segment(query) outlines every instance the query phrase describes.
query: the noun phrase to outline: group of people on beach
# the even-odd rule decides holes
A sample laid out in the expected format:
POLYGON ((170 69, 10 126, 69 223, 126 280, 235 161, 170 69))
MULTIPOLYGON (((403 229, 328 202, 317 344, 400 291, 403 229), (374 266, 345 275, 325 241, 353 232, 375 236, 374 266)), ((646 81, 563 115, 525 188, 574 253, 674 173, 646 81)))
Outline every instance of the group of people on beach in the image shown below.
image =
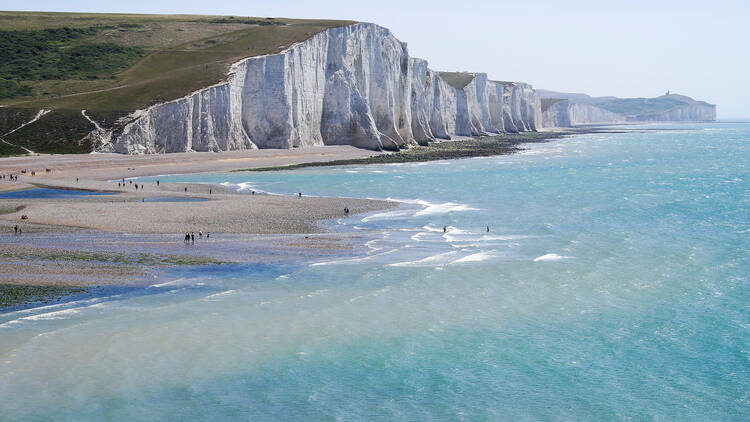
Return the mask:
MULTIPOLYGON (((123 188, 127 186, 124 177, 121 182, 118 182, 118 188, 123 188)), ((139 189, 139 187, 138 183, 133 183, 133 180, 128 180, 129 184, 134 187, 136 191, 139 189)), ((142 185, 141 183, 140 187, 142 190, 144 187, 143 183, 142 185)), ((157 185, 158 187, 158 182, 157 185)))
POLYGON ((18 176, 16 175, 11 174, 5 175, 7 174, 2 174, 1 176, 0 174, 0 179, 4 180, 7 179, 11 181, 16 182, 18 181, 18 176))
POLYGON ((23 229, 17 225, 14 226, 15 235, 22 235, 23 233, 23 229))
MULTIPOLYGON (((191 243, 191 244, 195 242, 195 238, 196 236, 195 232, 187 232, 185 233, 184 242, 187 243, 191 243)), ((201 239, 203 238, 203 232, 199 230, 198 234, 198 238, 201 239)), ((206 239, 210 239, 210 232, 206 232, 206 239)))

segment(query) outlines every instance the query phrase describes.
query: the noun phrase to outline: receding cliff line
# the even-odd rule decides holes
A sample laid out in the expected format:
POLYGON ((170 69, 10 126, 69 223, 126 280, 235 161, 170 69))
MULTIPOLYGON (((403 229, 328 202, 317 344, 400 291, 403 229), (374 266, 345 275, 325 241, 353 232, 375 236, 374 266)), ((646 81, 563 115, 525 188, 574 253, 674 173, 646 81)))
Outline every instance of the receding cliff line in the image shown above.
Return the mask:
POLYGON ((685 122, 716 121, 716 106, 702 101, 697 101, 687 96, 676 94, 668 94, 654 98, 640 98, 592 97, 582 94, 559 93, 552 91, 539 90, 538 95, 543 98, 542 121, 544 127, 569 127, 579 125, 606 124, 615 124, 629 122, 670 122, 681 121, 685 122))
POLYGON ((484 73, 464 74, 468 83, 459 88, 428 67, 425 60, 410 57, 406 45, 394 37, 389 30, 373 24, 360 23, 353 25, 328 29, 277 54, 247 58, 233 65, 226 81, 198 91, 179 99, 137 111, 128 116, 120 132, 97 135, 102 145, 99 150, 126 153, 157 153, 191 151, 220 151, 259 148, 284 148, 344 144, 376 150, 385 149, 396 150, 410 144, 454 137, 539 130, 542 122, 541 103, 531 86, 523 83, 490 81, 484 73))

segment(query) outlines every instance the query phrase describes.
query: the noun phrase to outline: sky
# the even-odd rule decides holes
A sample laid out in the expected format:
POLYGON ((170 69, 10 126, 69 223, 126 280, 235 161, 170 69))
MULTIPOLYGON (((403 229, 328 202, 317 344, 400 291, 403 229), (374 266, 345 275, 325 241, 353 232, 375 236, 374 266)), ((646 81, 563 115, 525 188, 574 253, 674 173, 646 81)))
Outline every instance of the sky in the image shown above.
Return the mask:
POLYGON ((0 0, 0 10, 25 10, 123 13, 172 13, 275 17, 347 19, 375 23, 388 28, 402 41, 407 42, 410 54, 428 60, 434 70, 485 72, 493 79, 529 82, 536 88, 568 92, 580 92, 595 96, 652 97, 661 95, 667 90, 717 104, 718 118, 750 118, 750 1, 722 0, 649 0, 554 1, 550 0, 442 1, 373 0, 367 1, 341 0, 319 1, 290 0, 268 1, 242 0, 129 0, 125 2, 104 2, 100 0, 32 0, 19 1, 0 0))

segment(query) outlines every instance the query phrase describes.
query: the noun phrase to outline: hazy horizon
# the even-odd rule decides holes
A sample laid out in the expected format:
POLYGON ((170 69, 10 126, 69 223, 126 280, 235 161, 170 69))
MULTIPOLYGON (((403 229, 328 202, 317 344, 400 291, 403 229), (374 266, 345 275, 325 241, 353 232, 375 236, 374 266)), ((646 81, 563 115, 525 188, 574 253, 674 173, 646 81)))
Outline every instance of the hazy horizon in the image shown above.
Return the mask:
POLYGON ((87 0, 71 0, 64 5, 48 0, 29 0, 22 5, 0 3, 0 9, 8 10, 127 13, 200 14, 277 17, 347 19, 375 23, 391 29, 396 37, 408 44, 410 55, 428 60, 434 70, 485 72, 493 79, 529 82, 536 88, 565 92, 584 93, 592 96, 653 97, 663 95, 667 90, 716 104, 718 119, 750 118, 747 99, 750 89, 745 73, 750 64, 750 34, 745 28, 750 7, 738 1, 718 1, 711 5, 696 1, 654 3, 636 0, 623 4, 601 4, 589 1, 574 1, 563 4, 545 0, 531 1, 524 4, 479 1, 459 6, 442 0, 405 2, 386 0, 356 4, 340 1, 329 1, 310 4, 297 0, 280 1, 269 4, 254 1, 216 0, 209 3, 167 0, 158 3, 141 0, 115 5, 87 0))

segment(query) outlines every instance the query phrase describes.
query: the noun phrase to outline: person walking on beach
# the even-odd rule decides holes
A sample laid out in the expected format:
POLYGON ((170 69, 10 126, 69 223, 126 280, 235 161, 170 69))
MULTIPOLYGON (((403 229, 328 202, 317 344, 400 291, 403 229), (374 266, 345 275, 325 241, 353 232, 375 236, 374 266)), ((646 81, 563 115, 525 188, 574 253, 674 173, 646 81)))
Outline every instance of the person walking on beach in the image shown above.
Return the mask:
POLYGON ((15 233, 15 235, 18 235, 18 231, 19 229, 18 225, 15 225, 14 229, 15 233))
POLYGON ((160 183, 158 179, 156 182, 156 183, 158 187, 160 183))
POLYGON ((443 232, 446 233, 447 233, 447 226, 444 226, 443 228, 443 232))
POLYGON ((212 189, 209 189, 209 194, 212 194, 212 189))
POLYGON ((203 234, 202 235, 202 231, 199 231, 199 239, 202 238, 203 234))
POLYGON ((187 191, 187 187, 185 187, 184 190, 185 194, 187 191))
POLYGON ((80 182, 79 181, 79 179, 77 176, 76 178, 76 183, 80 182))
POLYGON ((302 193, 300 192, 299 191, 298 195, 301 200, 302 197, 302 193))
POLYGON ((488 225, 486 228, 486 232, 489 233, 490 231, 490 229, 488 225))
POLYGON ((195 233, 193 232, 191 232, 190 239, 191 237, 191 242, 194 243, 195 239, 195 233))
POLYGON ((210 237, 210 232, 207 232, 206 237, 208 240, 210 237))

